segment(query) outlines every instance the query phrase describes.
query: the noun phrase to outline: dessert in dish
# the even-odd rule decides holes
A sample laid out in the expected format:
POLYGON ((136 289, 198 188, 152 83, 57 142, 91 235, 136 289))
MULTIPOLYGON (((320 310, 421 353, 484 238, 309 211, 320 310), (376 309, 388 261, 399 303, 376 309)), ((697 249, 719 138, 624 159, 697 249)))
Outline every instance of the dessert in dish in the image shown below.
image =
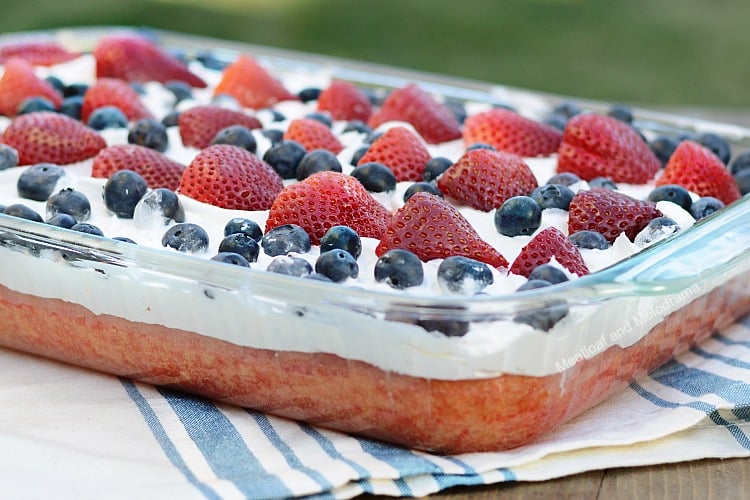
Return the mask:
POLYGON ((440 452, 498 450, 527 443, 748 310, 745 204, 740 198, 741 161, 731 171, 722 157, 733 141, 666 120, 649 129, 631 123, 619 107, 574 112, 547 97, 521 92, 478 92, 461 85, 434 86, 418 78, 384 82, 378 72, 359 72, 345 62, 276 58, 253 47, 203 49, 188 38, 163 36, 164 45, 132 33, 106 34, 84 31, 58 33, 42 64, 19 49, 4 63, 0 94, 4 110, 2 142, 11 165, 0 171, 0 201, 4 206, 0 272, 1 344, 337 429, 440 452))

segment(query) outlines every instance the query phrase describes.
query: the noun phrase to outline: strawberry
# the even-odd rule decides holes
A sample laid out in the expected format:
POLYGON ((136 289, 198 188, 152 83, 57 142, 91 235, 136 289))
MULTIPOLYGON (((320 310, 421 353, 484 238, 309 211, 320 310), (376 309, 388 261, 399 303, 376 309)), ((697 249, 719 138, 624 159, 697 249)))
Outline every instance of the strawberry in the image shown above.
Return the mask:
POLYGON ((318 149, 325 149, 337 155, 344 147, 329 127, 317 120, 309 118, 300 118, 292 121, 283 135, 283 139, 297 142, 303 146, 308 152, 318 149))
POLYGON ((372 107, 370 101, 365 93, 352 83, 341 80, 334 80, 329 86, 320 93, 317 102, 317 107, 319 111, 327 111, 334 120, 358 120, 366 123, 372 112, 372 107))
POLYGON ((616 182, 643 184, 652 179, 661 166, 659 161, 648 145, 636 131, 627 124, 613 117, 591 113, 582 113, 571 118, 566 125, 558 152, 558 172, 571 172, 588 181, 597 177, 607 177, 616 182))
POLYGON ((387 130, 371 144, 363 156, 358 160, 358 165, 370 162, 377 162, 386 165, 393 173, 398 181, 421 181, 426 164, 431 159, 431 155, 419 137, 406 127, 398 126, 387 130))
POLYGON ((92 177, 99 178, 108 178, 117 171, 124 170, 132 170, 141 175, 152 189, 162 187, 175 191, 179 186, 183 171, 185 167, 181 164, 174 161, 158 151, 143 146, 132 144, 121 144, 108 147, 100 151, 94 158, 92 168, 92 177))
POLYGON ((739 199, 741 195, 734 178, 721 160, 709 149, 697 143, 688 140, 681 142, 670 157, 661 176, 656 182, 657 186, 668 184, 678 184, 702 197, 709 196, 717 198, 727 205, 739 199))
POLYGON ((34 39, 6 43, 0 47, 0 64, 6 64, 10 59, 17 58, 21 59, 32 65, 45 66, 49 66, 66 62, 76 58, 78 54, 68 50, 60 44, 52 40, 34 39))
POLYGON ((589 270, 584 261, 579 250, 561 231, 554 227, 548 227, 536 234, 529 243, 525 245, 510 267, 509 272, 527 277, 538 266, 550 262, 553 258, 571 273, 581 276, 588 274, 589 270))
POLYGON ((613 242, 623 231, 631 241, 654 218, 662 215, 653 202, 639 200, 613 190, 601 188, 579 191, 573 198, 570 204, 568 218, 568 234, 583 230, 592 230, 603 234, 609 242, 613 242))
POLYGON ((523 157, 548 156, 557 151, 562 138, 562 132, 552 127, 525 117, 512 110, 500 108, 495 108, 469 117, 464 121, 463 140, 467 147, 477 143, 489 144, 498 150, 516 154, 523 157))
POLYGON ((19 155, 19 165, 27 165, 39 163, 51 163, 62 165, 83 161, 94 156, 107 145, 102 136, 80 122, 65 115, 52 112, 35 112, 17 116, 10 124, 0 138, 0 142, 4 143, 16 149, 19 155))
POLYGON ((261 122, 255 117, 243 112, 228 109, 214 105, 203 105, 194 107, 184 111, 178 116, 178 128, 184 146, 201 149, 209 146, 211 142, 218 132, 224 128, 234 125, 241 125, 251 129, 263 128, 261 122))
POLYGON ((81 121, 86 123, 90 115, 94 110, 104 106, 114 106, 118 108, 125 114, 129 121, 135 121, 144 118, 151 118, 152 116, 150 112, 141 101, 139 95, 129 84, 122 80, 113 78, 100 78, 92 85, 85 92, 81 110, 81 121))
POLYGON ((214 95, 227 94, 235 98, 242 106, 255 109, 267 108, 280 101, 297 100, 297 96, 288 91, 285 87, 254 59, 245 55, 239 55, 235 61, 224 69, 221 80, 215 89, 214 95))
POLYGON ((319 244, 321 237, 332 227, 338 225, 348 226, 363 237, 380 238, 391 216, 390 212, 370 195, 358 180, 346 174, 330 171, 322 171, 311 175, 302 181, 287 186, 278 196, 271 206, 265 228, 266 231, 285 224, 296 224, 307 230, 313 244, 319 244))
POLYGON ((536 178, 531 170, 521 157, 514 154, 486 149, 473 149, 466 152, 438 178, 437 188, 446 195, 462 203, 483 211, 489 211, 500 206, 510 197, 523 195, 528 196, 538 185, 536 178))
POLYGON ((417 192, 409 198, 403 206, 393 215, 376 249, 376 255, 380 256, 390 250, 398 248, 408 250, 414 253, 423 261, 442 259, 455 255, 459 255, 475 259, 497 268, 507 267, 508 262, 496 249, 482 239, 473 227, 456 208, 442 198, 426 192, 417 192))
POLYGON ((21 59, 15 58, 6 62, 4 72, 0 84, 0 114, 12 117, 16 115, 20 104, 28 98, 38 96, 49 99, 57 109, 62 102, 62 96, 50 83, 37 76, 32 65, 21 59))
POLYGON ((232 145, 218 144, 201 150, 183 172, 179 187, 179 192, 198 201, 223 208, 241 210, 268 210, 283 187, 282 179, 267 163, 245 149, 232 145))
POLYGON ((427 143, 436 144, 461 138, 460 124, 453 112, 415 84, 409 85, 392 91, 385 100, 381 108, 371 115, 368 124, 374 128, 388 121, 404 121, 411 124, 427 143))
POLYGON ((118 34, 101 38, 93 50, 93 54, 96 61, 96 76, 100 78, 104 77, 121 79, 128 82, 141 82, 154 81, 165 83, 169 81, 178 80, 194 87, 204 88, 208 85, 199 77, 191 72, 184 63, 164 51, 154 43, 146 38, 133 34, 118 34))

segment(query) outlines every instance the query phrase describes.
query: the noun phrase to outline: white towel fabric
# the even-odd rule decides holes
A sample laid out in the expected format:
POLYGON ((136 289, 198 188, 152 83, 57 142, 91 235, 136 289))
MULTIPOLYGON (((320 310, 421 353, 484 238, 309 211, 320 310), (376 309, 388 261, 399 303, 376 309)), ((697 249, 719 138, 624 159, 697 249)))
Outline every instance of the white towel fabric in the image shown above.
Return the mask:
POLYGON ((7 350, 0 351, 0 498, 125 498, 148 497, 189 499, 280 498, 312 495, 327 498, 350 498, 364 492, 397 496, 423 496, 452 486, 484 484, 521 480, 543 480, 600 468, 654 464, 706 458, 750 456, 750 318, 746 318, 626 389, 609 400, 530 445, 509 452, 438 456, 407 450, 189 396, 7 350))

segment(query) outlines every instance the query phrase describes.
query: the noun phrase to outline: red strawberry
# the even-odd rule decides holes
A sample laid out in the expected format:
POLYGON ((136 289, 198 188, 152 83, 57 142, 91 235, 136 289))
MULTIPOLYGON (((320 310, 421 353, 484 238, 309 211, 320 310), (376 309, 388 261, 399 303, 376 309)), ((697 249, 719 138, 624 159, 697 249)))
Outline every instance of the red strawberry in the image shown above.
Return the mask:
POLYGON ((155 81, 163 83, 174 80, 178 80, 195 87, 203 88, 207 86, 201 78, 191 72, 184 63, 164 51, 153 42, 143 37, 132 34, 119 34, 101 38, 94 49, 93 54, 96 60, 96 76, 122 79, 128 82, 138 82, 155 81))
POLYGON ((558 151, 558 172, 571 172, 588 181, 597 177, 607 177, 616 182, 643 184, 652 179, 661 166, 659 161, 648 145, 634 129, 627 124, 613 117, 591 113, 584 113, 572 117, 568 122, 564 131, 562 142, 558 151))
POLYGON ((370 101, 365 93, 352 83, 341 80, 334 80, 329 86, 320 93, 317 103, 318 110, 328 112, 334 120, 358 120, 366 123, 372 112, 372 107, 370 101))
POLYGON ((151 118, 152 116, 150 112, 141 101, 139 95, 129 84, 122 80, 113 78, 100 78, 85 91, 81 112, 81 121, 86 123, 90 115, 94 110, 104 106, 114 106, 118 108, 125 114, 129 121, 133 121, 145 118, 151 118))
POLYGON ((227 94, 235 98, 242 106, 257 109, 269 107, 280 101, 297 100, 296 96, 289 91, 263 67, 250 57, 241 54, 235 61, 224 69, 221 80, 215 89, 214 95, 227 94))
POLYGON ((495 108, 469 117, 464 121, 463 140, 467 146, 478 143, 489 144, 498 150, 516 154, 523 157, 548 156, 557 152, 563 134, 558 130, 552 127, 525 117, 512 110, 500 108, 495 108))
POLYGON ((211 142, 218 132, 224 128, 234 125, 241 125, 251 129, 263 128, 261 122, 255 117, 243 112, 228 109, 214 105, 205 105, 191 108, 181 113, 178 118, 178 127, 182 141, 185 146, 201 149, 209 146, 211 142))
POLYGON ((739 199, 741 195, 734 178, 721 160, 709 149, 692 141, 683 141, 678 146, 669 159, 662 175, 656 182, 657 186, 668 184, 678 184, 702 197, 711 196, 719 199, 725 204, 729 204, 739 199))
POLYGON ((62 102, 62 96, 50 83, 37 76, 32 65, 24 60, 15 58, 7 61, 3 75, 0 81, 0 114, 12 117, 16 115, 19 105, 28 98, 38 96, 49 99, 57 109, 62 102))
POLYGON ((554 227, 548 227, 535 235, 531 241, 524 246, 509 269, 511 273, 528 277, 532 270, 538 266, 550 262, 553 258, 571 273, 581 276, 586 275, 589 271, 578 249, 561 231, 554 227))
POLYGON ((325 149, 337 155, 344 147, 329 127, 317 120, 309 118, 300 118, 292 121, 283 135, 283 140, 288 140, 295 141, 302 145, 308 152, 318 149, 325 149))
POLYGON ((528 196, 538 185, 536 178, 531 170, 521 157, 514 154, 486 149, 474 149, 468 151, 451 166, 438 178, 437 185, 441 192, 456 200, 479 210, 488 211, 499 207, 510 197, 523 195, 528 196))
POLYGON ((430 160, 431 155, 419 137, 406 127, 393 127, 386 131, 372 143, 364 155, 358 160, 358 165, 370 162, 377 162, 386 165, 396 176, 397 181, 421 181, 426 163, 430 160))
POLYGON ((471 225, 456 208, 440 197, 424 192, 418 192, 410 197, 404 205, 394 215, 386 227, 385 232, 376 249, 376 255, 380 256, 389 250, 398 248, 409 250, 414 253, 423 261, 446 258, 455 254, 475 259, 497 268, 509 266, 507 260, 494 248, 482 239, 471 225))
POLYGON ((100 151, 93 160, 92 171, 92 177, 99 178, 108 178, 117 171, 128 169, 139 173, 146 181, 150 188, 164 187, 175 191, 179 186, 183 171, 185 167, 181 164, 174 161, 158 151, 138 145, 130 144, 121 144, 108 147, 100 151))
POLYGON ((30 39, 7 43, 0 47, 0 64, 4 64, 13 58, 20 58, 32 65, 47 66, 66 62, 78 57, 77 53, 71 52, 55 41, 39 39, 35 40, 30 39))
POLYGON ((106 142, 100 134, 76 120, 65 115, 52 112, 36 112, 17 116, 10 124, 1 137, 0 141, 16 149, 19 155, 19 165, 27 165, 46 162, 62 165, 83 161, 94 156, 106 146, 106 142))
POLYGON ((373 128, 388 121, 404 121, 412 124, 418 133, 430 144, 436 144, 461 138, 460 124, 453 112, 415 84, 411 84, 405 87, 392 91, 385 100, 380 109, 371 115, 368 124, 373 128))
POLYGON ((242 210, 268 210, 283 187, 282 179, 267 163, 245 149, 231 145, 220 144, 207 147, 199 152, 183 172, 179 187, 179 192, 198 201, 223 208, 242 210))
POLYGON ((579 191, 573 198, 569 208, 568 221, 568 234, 583 230, 592 230, 603 234, 609 242, 613 242, 623 231, 631 241, 654 218, 662 215, 653 202, 639 200, 613 190, 602 188, 592 188, 594 189, 579 191))
POLYGON ((360 182, 353 177, 339 172, 323 171, 311 175, 302 181, 287 186, 278 196, 271 207, 265 227, 266 231, 285 224, 296 224, 307 230, 313 244, 319 244, 321 237, 334 225, 345 225, 356 231, 361 237, 380 238, 391 216, 390 212, 367 192, 360 182))

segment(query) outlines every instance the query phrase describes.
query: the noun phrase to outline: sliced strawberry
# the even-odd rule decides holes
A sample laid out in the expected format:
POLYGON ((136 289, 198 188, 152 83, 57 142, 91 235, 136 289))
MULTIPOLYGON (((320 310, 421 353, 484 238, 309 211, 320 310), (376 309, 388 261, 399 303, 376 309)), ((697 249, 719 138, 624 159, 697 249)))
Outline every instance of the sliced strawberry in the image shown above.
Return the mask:
POLYGON ((582 113, 571 118, 567 123, 558 152, 558 172, 571 172, 588 181, 597 177, 607 177, 615 182, 643 184, 652 179, 660 168, 660 162, 647 144, 636 131, 627 124, 613 117, 591 113, 582 113))
POLYGON ((153 149, 133 144, 121 144, 108 147, 100 151, 94 158, 92 168, 92 177, 106 179, 116 172, 122 170, 131 170, 141 175, 151 189, 163 187, 174 191, 178 188, 185 166, 172 160, 165 155, 153 149))
POLYGON ((561 231, 554 227, 548 227, 536 234, 530 242, 525 245, 510 267, 509 272, 527 277, 537 266, 548 263, 554 258, 560 264, 570 272, 579 276, 587 275, 589 271, 583 259, 579 250, 561 231))
POLYGON ((380 256, 390 250, 398 248, 408 250, 416 254, 423 262, 458 255, 475 259, 497 268, 509 266, 507 260, 493 247, 482 239, 467 219, 454 207, 450 203, 439 197, 425 192, 417 192, 409 198, 403 206, 393 215, 376 249, 376 255, 380 256))
POLYGON ((178 116, 178 127, 182 141, 185 146, 201 149, 207 147, 221 129, 234 125, 241 125, 251 129, 262 128, 262 123, 255 117, 241 111, 232 110, 214 105, 203 105, 194 107, 184 111, 178 116))
POLYGON ((372 107, 370 101, 365 93, 352 83, 341 80, 334 80, 329 86, 320 93, 317 102, 317 107, 319 111, 325 111, 329 113, 334 120, 358 120, 366 123, 372 112, 372 107))
POLYGON ((100 39, 93 52, 96 62, 96 76, 100 78, 104 77, 121 79, 128 82, 140 82, 155 81, 163 83, 175 80, 181 81, 195 87, 203 88, 207 86, 204 80, 190 71, 184 63, 163 50, 149 39, 133 34, 119 34, 104 37, 100 39))
POLYGON ((525 117, 512 110, 500 108, 495 108, 469 117, 464 121, 463 140, 467 147, 477 143, 489 144, 498 150, 516 154, 523 157, 548 156, 557 151, 562 138, 562 132, 552 127, 525 117))
POLYGON ((285 224, 296 224, 307 230, 313 244, 319 244, 321 237, 334 225, 346 225, 363 237, 376 238, 381 237, 391 216, 390 212, 367 192, 360 182, 353 177, 339 172, 323 171, 311 175, 302 181, 286 186, 271 206, 265 228, 266 231, 285 224))
POLYGON ((678 184, 702 197, 709 196, 717 198, 727 205, 739 199, 741 195, 734 178, 721 160, 709 149, 692 141, 682 141, 670 157, 661 176, 656 182, 657 186, 668 184, 678 184))
POLYGON ((81 110, 81 120, 86 123, 91 113, 98 108, 105 106, 115 106, 125 114, 129 121, 135 121, 144 118, 152 118, 151 113, 141 101, 139 95, 129 84, 122 80, 113 78, 100 78, 92 85, 85 92, 81 110))
POLYGON ((500 207, 508 198, 521 195, 528 196, 538 185, 536 178, 530 168, 521 157, 514 154, 486 149, 473 149, 466 152, 438 178, 437 185, 441 192, 459 202, 480 210, 487 211, 500 207))
POLYGON ((104 138, 98 133, 74 119, 62 114, 51 112, 37 112, 21 115, 14 118, 1 137, 0 141, 16 149, 19 155, 19 165, 27 165, 39 163, 52 163, 60 165, 64 165, 85 160, 94 156, 107 145, 104 138))
POLYGON ((300 118, 292 121, 283 135, 283 139, 297 142, 303 146, 308 152, 318 149, 325 149, 337 155, 344 147, 329 127, 317 120, 309 118, 300 118))
POLYGON ((25 100, 31 97, 43 97, 49 99, 57 109, 62 102, 62 96, 50 83, 37 76, 32 65, 21 59, 15 58, 6 62, 4 72, 0 84, 0 114, 12 117, 16 115, 20 104, 25 100))
POLYGON ((278 102, 299 99, 290 92, 262 66, 254 59, 245 55, 239 55, 235 61, 224 69, 221 80, 215 89, 214 95, 227 94, 235 98, 242 106, 255 109, 260 109, 269 107, 278 102))
POLYGON ((79 54, 70 51, 54 40, 46 40, 40 39, 34 40, 30 39, 7 43, 0 46, 0 64, 5 64, 11 59, 18 58, 23 60, 32 65, 45 66, 49 66, 66 62, 76 58, 79 54))
POLYGON ((223 208, 241 210, 268 210, 283 187, 282 179, 267 163, 245 149, 231 145, 220 144, 207 147, 197 154, 184 171, 179 186, 179 192, 198 201, 223 208))
POLYGON ((460 125, 455 115, 449 108, 435 100, 432 96, 415 84, 410 85, 392 91, 385 100, 381 108, 371 115, 368 124, 373 128, 389 121, 404 121, 411 124, 427 143, 436 144, 461 138, 460 125))
POLYGON ((605 236, 608 241, 613 242, 623 231, 631 241, 653 219, 662 215, 653 202, 639 200, 613 190, 602 188, 579 191, 573 198, 569 207, 568 222, 568 234, 583 230, 592 230, 600 233, 605 236))
POLYGON ((377 162, 386 165, 393 173, 398 181, 422 181, 425 166, 432 157, 421 139, 406 127, 397 126, 387 130, 373 142, 358 162, 359 165, 370 162, 377 162))

